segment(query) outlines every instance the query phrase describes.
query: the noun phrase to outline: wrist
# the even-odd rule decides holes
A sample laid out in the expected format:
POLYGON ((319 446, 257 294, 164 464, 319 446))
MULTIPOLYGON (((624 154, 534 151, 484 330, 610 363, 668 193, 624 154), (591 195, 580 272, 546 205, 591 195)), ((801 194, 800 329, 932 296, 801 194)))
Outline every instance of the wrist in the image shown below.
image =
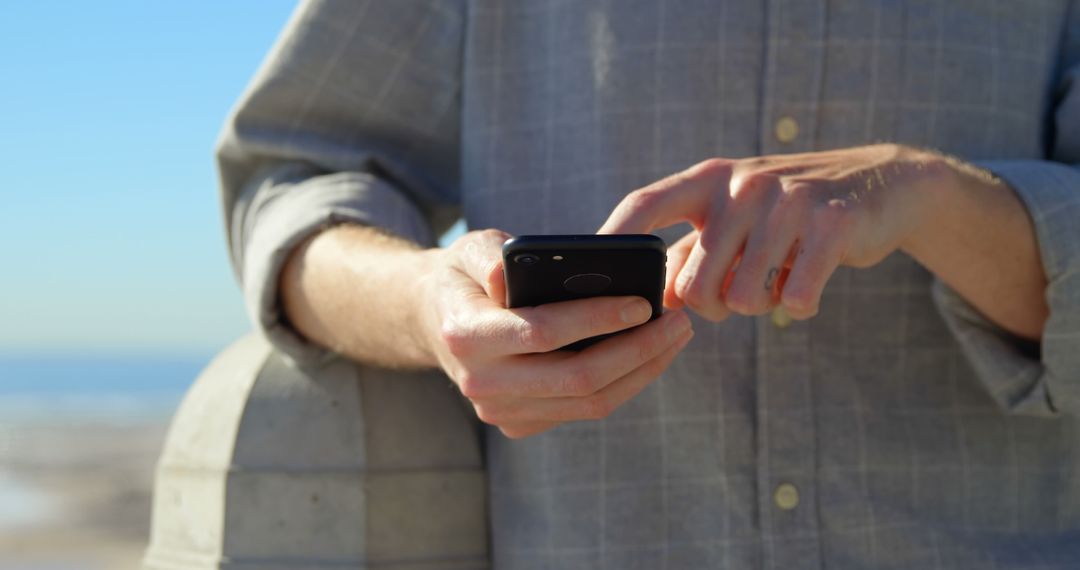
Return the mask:
POLYGON ((899 245, 900 250, 917 258, 926 247, 933 247, 934 243, 941 245, 936 231, 941 229, 943 216, 947 215, 952 200, 959 187, 965 183, 965 173, 960 170, 958 161, 936 152, 917 149, 913 149, 912 159, 919 175, 906 193, 912 220, 906 233, 899 245))
POLYGON ((425 269, 417 272, 418 276, 408 294, 410 301, 407 305, 410 309, 408 317, 409 329, 413 335, 413 341, 423 365, 437 368, 440 364, 435 350, 441 329, 441 320, 438 313, 438 296, 440 276, 448 264, 449 251, 443 248, 432 248, 416 252, 415 267, 425 269))
POLYGON ((313 280, 318 286, 307 292, 307 298, 318 307, 318 313, 313 321, 324 333, 317 338, 323 344, 358 361, 394 368, 424 368, 435 366, 420 326, 423 321, 422 310, 430 304, 424 279, 430 253, 414 243, 372 227, 343 225, 324 231, 313 243, 319 251, 319 263, 313 265, 313 280))

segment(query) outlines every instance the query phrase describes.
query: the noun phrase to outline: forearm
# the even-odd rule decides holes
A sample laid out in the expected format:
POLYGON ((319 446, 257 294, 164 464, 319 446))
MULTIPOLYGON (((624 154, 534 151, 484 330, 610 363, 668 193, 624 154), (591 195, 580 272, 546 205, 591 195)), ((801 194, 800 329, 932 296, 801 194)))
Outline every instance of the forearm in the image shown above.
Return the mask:
POLYGON ((901 245, 902 249, 963 297, 990 320, 1014 334, 1032 340, 1039 340, 1048 314, 1045 296, 1047 282, 1037 246, 1035 231, 1026 209, 1008 185, 971 166, 946 159, 941 179, 919 190, 922 221, 901 245))
POLYGON ((290 324, 311 341, 356 360, 386 367, 423 368, 436 366, 436 361, 425 341, 420 327, 424 282, 438 250, 423 250, 413 243, 366 226, 342 225, 325 230, 295 249, 281 275, 281 302, 290 324))

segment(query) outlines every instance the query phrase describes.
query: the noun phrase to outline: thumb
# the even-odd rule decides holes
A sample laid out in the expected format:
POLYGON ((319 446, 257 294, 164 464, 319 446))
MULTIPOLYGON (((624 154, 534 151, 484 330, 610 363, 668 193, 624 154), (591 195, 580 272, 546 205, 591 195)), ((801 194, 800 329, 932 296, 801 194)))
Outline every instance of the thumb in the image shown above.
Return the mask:
POLYGON ((500 230, 489 229, 468 233, 460 239, 464 240, 461 257, 462 268, 469 277, 483 288, 488 297, 499 305, 504 307, 506 302, 505 283, 503 275, 502 244, 513 236, 500 230))

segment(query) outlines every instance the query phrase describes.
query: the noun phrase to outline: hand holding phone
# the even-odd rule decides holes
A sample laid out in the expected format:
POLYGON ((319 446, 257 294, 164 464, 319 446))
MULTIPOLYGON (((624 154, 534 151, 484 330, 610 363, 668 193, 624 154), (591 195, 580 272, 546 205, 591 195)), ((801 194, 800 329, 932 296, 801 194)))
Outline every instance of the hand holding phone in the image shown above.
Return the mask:
MULTIPOLYGON (((682 311, 667 311, 657 318, 660 297, 648 295, 581 297, 581 291, 570 291, 576 298, 532 306, 507 308, 503 266, 503 243, 509 236, 502 232, 489 230, 469 232, 444 250, 433 250, 429 276, 425 278, 416 299, 426 307, 419 328, 435 359, 471 403, 481 421, 498 427, 507 436, 517 438, 539 433, 566 422, 604 418, 644 389, 662 373, 693 336, 689 319, 682 311), (587 339, 622 331, 626 332, 577 352, 557 349, 587 339)), ((617 274, 613 271, 608 274, 614 284, 617 274)), ((662 248, 654 256, 663 260, 662 248)))
MULTIPOLYGON (((652 307, 651 321, 662 315, 665 274, 665 244, 659 237, 647 234, 619 235, 526 235, 507 240, 503 246, 503 261, 508 308, 529 307, 564 301, 601 296, 637 296, 646 299, 652 307)), ((582 340, 563 348, 571 350, 580 350, 612 335, 603 335, 582 340)))

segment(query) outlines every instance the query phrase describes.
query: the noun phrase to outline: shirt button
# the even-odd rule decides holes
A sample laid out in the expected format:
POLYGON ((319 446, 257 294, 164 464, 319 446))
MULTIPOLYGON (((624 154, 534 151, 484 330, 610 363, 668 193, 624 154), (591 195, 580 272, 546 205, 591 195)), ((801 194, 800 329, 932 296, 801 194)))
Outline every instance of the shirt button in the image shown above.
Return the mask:
POLYGON ((774 495, 774 501, 777 507, 782 510, 789 511, 795 509, 799 503, 799 492, 795 486, 789 483, 782 483, 775 488, 774 495))
POLYGON ((791 143, 796 139, 799 133, 799 126, 795 119, 789 116, 786 116, 779 119, 775 125, 775 129, 774 133, 777 140, 781 143, 791 143))
POLYGON ((771 318, 772 322, 777 328, 784 329, 791 325, 793 318, 784 310, 782 306, 776 306, 771 313, 771 318))

